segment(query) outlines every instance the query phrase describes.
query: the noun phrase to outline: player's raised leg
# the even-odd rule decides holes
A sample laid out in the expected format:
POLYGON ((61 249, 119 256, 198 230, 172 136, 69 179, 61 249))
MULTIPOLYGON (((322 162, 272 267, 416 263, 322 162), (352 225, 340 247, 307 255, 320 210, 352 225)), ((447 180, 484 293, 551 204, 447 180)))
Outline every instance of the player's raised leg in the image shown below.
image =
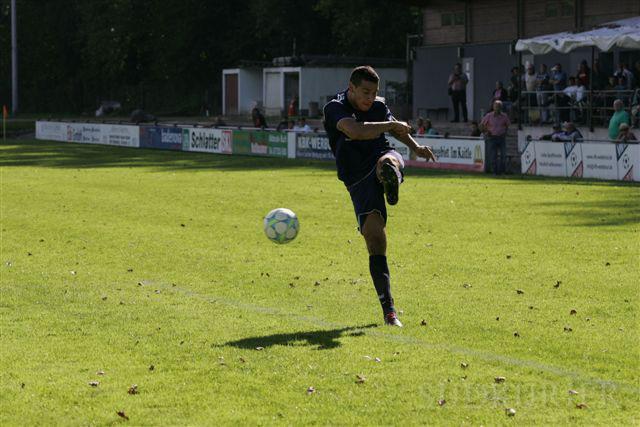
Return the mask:
POLYGON ((369 254, 369 261, 370 273, 384 314, 385 324, 395 326, 402 327, 402 323, 398 320, 390 288, 390 275, 386 255, 387 242, 386 238, 385 219, 378 211, 367 214, 363 219, 362 230, 369 254))
POLYGON ((394 205, 398 203, 399 199, 399 187, 402 180, 402 173, 401 171, 404 165, 398 153, 394 151, 392 151, 380 157, 377 163, 376 171, 378 178, 383 185, 387 200, 390 205, 394 205))

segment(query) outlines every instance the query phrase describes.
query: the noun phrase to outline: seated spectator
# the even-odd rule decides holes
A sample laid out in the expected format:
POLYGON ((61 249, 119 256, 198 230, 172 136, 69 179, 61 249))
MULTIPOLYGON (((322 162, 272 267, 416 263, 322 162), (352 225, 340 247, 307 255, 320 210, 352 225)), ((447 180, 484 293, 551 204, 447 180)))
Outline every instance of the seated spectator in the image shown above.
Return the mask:
POLYGON ((552 141, 567 142, 582 141, 583 137, 579 130, 575 126, 572 122, 565 122, 562 127, 562 131, 552 136, 552 141))
POLYGON ((416 126, 417 126, 416 134, 419 135, 423 135, 427 132, 426 131, 424 123, 424 119, 421 117, 420 116, 417 120, 416 126))
POLYGON ((620 125, 624 123, 628 125, 630 124, 630 118, 629 114, 624 109, 623 103, 620 99, 616 99, 613 104, 614 112, 609 122, 608 133, 609 139, 615 141, 618 137, 620 125))
POLYGON ((637 141, 637 139, 633 132, 631 130, 629 125, 625 123, 621 123, 619 127, 619 133, 617 138, 616 141, 619 142, 625 143, 629 141, 637 141))
POLYGON ((585 87, 578 83, 575 77, 571 76, 569 79, 569 84, 563 91, 564 94, 576 102, 581 102, 584 98, 585 87))
POLYGON ((475 121, 472 121, 470 127, 471 127, 471 131, 470 136, 473 137, 479 137, 482 135, 477 121, 473 120, 475 121))
POLYGON ((293 128, 294 133, 295 132, 302 132, 304 133, 311 132, 311 130, 310 126, 306 123, 306 119, 303 117, 299 118, 297 125, 293 128))
POLYGON ((553 130, 551 133, 542 135, 539 139, 542 140, 546 140, 550 141, 552 140, 556 140, 556 139, 560 133, 562 133, 561 125, 557 123, 554 123, 552 128, 553 130))

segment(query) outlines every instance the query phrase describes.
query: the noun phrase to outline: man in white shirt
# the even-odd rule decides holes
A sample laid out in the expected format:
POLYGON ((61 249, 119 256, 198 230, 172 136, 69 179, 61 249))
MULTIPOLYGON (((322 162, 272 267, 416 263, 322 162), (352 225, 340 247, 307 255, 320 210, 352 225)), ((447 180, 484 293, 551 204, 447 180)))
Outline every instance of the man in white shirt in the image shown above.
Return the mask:
POLYGON ((294 132, 302 132, 304 133, 311 132, 311 129, 307 123, 306 125, 306 119, 303 117, 301 117, 296 125, 293 129, 294 132))

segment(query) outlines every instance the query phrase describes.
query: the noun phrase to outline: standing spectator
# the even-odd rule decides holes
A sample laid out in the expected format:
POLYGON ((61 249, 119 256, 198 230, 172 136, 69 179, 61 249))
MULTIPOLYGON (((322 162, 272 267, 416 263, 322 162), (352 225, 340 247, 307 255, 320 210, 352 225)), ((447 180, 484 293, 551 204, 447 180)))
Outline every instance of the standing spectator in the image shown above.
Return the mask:
POLYGON ((568 120, 576 120, 576 116, 579 112, 581 116, 582 111, 585 88, 577 81, 575 77, 571 76, 569 79, 569 84, 563 91, 563 95, 567 98, 561 100, 559 104, 569 108, 570 109, 561 111, 561 118, 568 120), (569 117, 567 117, 566 111, 570 111, 569 117))
POLYGON ((505 90, 501 81, 497 81, 496 83, 496 87, 493 92, 493 96, 491 100, 490 105, 493 106, 495 101, 499 101, 504 102, 507 100, 507 94, 505 90))
POLYGON ((593 69, 592 71, 593 87, 594 90, 603 90, 606 86, 608 80, 606 74, 600 70, 600 64, 598 59, 595 59, 593 69))
POLYGON ((481 136, 481 132, 477 120, 476 122, 475 120, 471 122, 471 131, 470 136, 473 137, 479 137, 481 136))
POLYGON ((487 147, 490 154, 487 157, 495 175, 504 173, 506 161, 506 134, 511 123, 507 115, 502 112, 503 103, 500 101, 494 101, 493 106, 493 111, 486 114, 481 121, 481 129, 485 132, 487 147), (500 162, 498 162, 498 148, 500 151, 500 162))
POLYGON ((421 117, 420 116, 417 120, 416 126, 417 126, 416 134, 419 135, 424 135, 426 132, 424 121, 425 120, 421 117))
POLYGON ((634 79, 636 87, 640 88, 640 60, 639 60, 635 62, 633 72, 634 79))
POLYGON ((590 83, 590 75, 591 73, 586 61, 587 60, 583 60, 580 64, 578 69, 577 76, 577 80, 579 84, 587 88, 589 87, 590 83))
POLYGON ((298 97, 294 96, 291 100, 288 107, 288 117, 293 117, 297 115, 298 107, 298 97))
POLYGON ((252 109, 252 119, 254 127, 259 128, 266 128, 267 126, 266 120, 264 116, 258 108, 257 107, 252 109))
POLYGON ((624 123, 628 125, 630 124, 630 118, 628 113, 624 109, 624 104, 620 99, 616 99, 613 104, 614 112, 609 122, 608 133, 609 139, 616 140, 618 136, 619 132, 620 125, 624 123))
POLYGON ((555 118, 558 123, 561 119, 567 117, 560 117, 562 107, 564 107, 563 102, 564 98, 558 94, 566 87, 567 79, 566 73, 562 71, 562 66, 558 63, 550 70, 552 71, 550 80, 550 84, 552 85, 554 93, 554 104, 556 108, 555 114, 555 118))
POLYGON ((468 82, 468 78, 466 74, 462 72, 462 67, 460 63, 456 63, 453 72, 449 77, 448 82, 449 90, 449 94, 452 100, 454 113, 454 120, 451 122, 459 122, 460 119, 459 110, 461 106, 462 112, 464 122, 468 121, 468 115, 466 99, 466 87, 468 82))
POLYGON ((640 127, 640 87, 635 90, 631 105, 632 105, 631 109, 631 113, 632 125, 636 127, 640 127))
POLYGON ((535 68, 533 64, 528 64, 526 73, 524 76, 524 80, 525 88, 528 93, 526 94, 527 104, 528 109, 527 114, 529 117, 531 116, 532 108, 536 106, 536 88, 537 76, 535 72, 535 68))
POLYGON ((619 127, 619 133, 616 141, 619 142, 623 143, 627 143, 629 141, 637 141, 637 139, 633 132, 630 130, 630 126, 626 123, 621 123, 619 127))
POLYGON ((624 77, 625 90, 631 90, 634 86, 634 76, 632 72, 627 68, 627 63, 621 62, 619 66, 614 75, 619 80, 624 77))
POLYGON ((540 114, 542 123, 549 123, 549 111, 547 107, 548 103, 548 93, 544 92, 550 90, 549 82, 550 76, 547 70, 547 64, 541 64, 539 70, 538 74, 536 76, 536 92, 537 90, 536 98, 537 104, 540 108, 540 114))

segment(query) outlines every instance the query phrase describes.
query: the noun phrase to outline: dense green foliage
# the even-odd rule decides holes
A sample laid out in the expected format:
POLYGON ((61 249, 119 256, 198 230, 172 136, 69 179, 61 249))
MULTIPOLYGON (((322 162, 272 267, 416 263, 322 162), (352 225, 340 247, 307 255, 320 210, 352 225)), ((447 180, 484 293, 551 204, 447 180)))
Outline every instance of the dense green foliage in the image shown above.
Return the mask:
MULTIPOLYGON (((95 110, 98 100, 117 99, 129 110, 140 107, 159 113, 198 113, 206 102, 217 112, 221 104, 221 69, 238 66, 240 60, 269 61, 275 57, 292 55, 295 42, 296 54, 331 54, 403 58, 406 33, 419 31, 421 19, 419 10, 400 3, 378 0, 361 0, 346 2, 338 0, 255 0, 239 1, 167 0, 62 0, 48 2, 17 0, 18 22, 21 112, 79 112, 95 110)), ((9 0, 3 0, 0 7, 0 103, 10 104, 10 27, 9 0)))
POLYGON ((389 250, 393 292, 405 328, 384 328, 376 295, 370 280, 365 246, 357 232, 349 197, 329 163, 116 148, 35 141, 12 141, 0 147, 2 250, 0 273, 0 425, 111 425, 124 421, 116 413, 121 410, 133 425, 513 425, 638 425, 640 372, 638 308, 640 197, 637 184, 478 175, 408 170, 399 205, 390 209, 389 250), (279 205, 293 209, 300 217, 301 231, 295 242, 280 246, 269 241, 262 232, 262 216, 279 205), (505 414, 506 408, 516 409, 514 419, 505 414), (134 383, 138 394, 127 393, 134 383))

